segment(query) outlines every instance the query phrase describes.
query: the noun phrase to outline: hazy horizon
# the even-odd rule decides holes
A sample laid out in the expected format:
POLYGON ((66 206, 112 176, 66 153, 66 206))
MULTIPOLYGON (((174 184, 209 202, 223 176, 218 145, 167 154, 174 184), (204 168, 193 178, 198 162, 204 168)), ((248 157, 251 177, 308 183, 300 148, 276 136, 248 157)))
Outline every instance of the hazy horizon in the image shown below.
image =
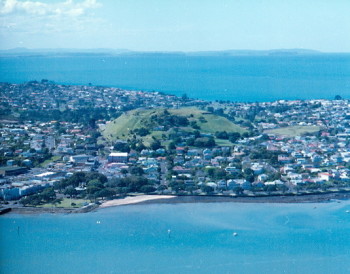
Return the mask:
POLYGON ((307 49, 312 49, 317 51, 341 53, 350 52, 350 21, 347 16, 350 12, 350 2, 345 0, 325 1, 311 0, 306 2, 301 0, 291 1, 256 1, 236 1, 224 0, 219 3, 207 0, 191 0, 184 2, 173 0, 160 1, 152 0, 146 1, 134 0, 128 1, 88 0, 40 0, 36 1, 0 0, 0 49, 4 50, 22 47, 34 49, 58 49, 125 49, 142 52, 187 52, 241 50, 307 49))
POLYGON ((113 54, 150 53, 160 54, 164 53, 173 54, 197 54, 204 53, 202 54, 219 53, 227 53, 235 55, 236 54, 248 54, 259 55, 259 53, 264 54, 276 53, 287 54, 291 53, 304 54, 349 54, 350 50, 347 52, 340 52, 322 51, 313 49, 305 48, 282 48, 260 49, 251 49, 247 48, 237 49, 210 50, 190 50, 192 51, 181 50, 133 50, 125 48, 70 48, 66 47, 58 48, 38 48, 16 47, 17 48, 0 49, 0 52, 5 53, 29 53, 33 52, 40 53, 97 53, 95 54, 101 53, 102 54, 109 53, 113 54))

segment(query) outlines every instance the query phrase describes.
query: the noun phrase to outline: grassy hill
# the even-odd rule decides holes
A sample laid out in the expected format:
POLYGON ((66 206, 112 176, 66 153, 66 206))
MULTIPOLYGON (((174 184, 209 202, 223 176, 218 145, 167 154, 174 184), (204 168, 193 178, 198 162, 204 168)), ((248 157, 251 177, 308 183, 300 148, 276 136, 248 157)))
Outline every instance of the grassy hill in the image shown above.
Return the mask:
MULTIPOLYGON (((160 138, 163 134, 167 135, 167 133, 171 131, 171 126, 163 131, 156 128, 163 125, 159 122, 159 118, 165 117, 164 113, 165 109, 161 108, 155 109, 136 109, 123 114, 123 115, 107 124, 105 128, 102 131, 102 135, 109 141, 113 141, 117 139, 129 139, 134 131, 141 128, 147 128, 151 133, 143 137, 143 141, 147 144, 153 137, 160 138), (157 116, 157 120, 153 118, 157 116)), ((236 125, 227 119, 198 109, 193 107, 188 108, 172 109, 165 110, 171 115, 178 116, 187 118, 190 124, 194 123, 199 126, 198 130, 202 133, 211 133, 213 134, 217 131, 235 132, 244 133, 246 130, 236 125)), ((192 125, 188 125, 184 126, 175 126, 185 131, 193 131, 195 130, 192 125)), ((220 140, 219 144, 226 144, 225 140, 220 140)))

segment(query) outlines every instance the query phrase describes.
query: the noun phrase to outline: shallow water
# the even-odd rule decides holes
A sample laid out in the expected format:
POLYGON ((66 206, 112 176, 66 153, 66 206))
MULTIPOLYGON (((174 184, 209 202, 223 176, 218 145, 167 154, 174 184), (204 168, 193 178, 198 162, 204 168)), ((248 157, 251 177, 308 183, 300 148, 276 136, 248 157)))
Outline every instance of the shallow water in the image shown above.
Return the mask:
POLYGON ((298 204, 254 204, 232 203, 164 204, 138 205, 109 208, 85 214, 57 215, 22 215, 8 214, 0 217, 1 237, 1 273, 350 273, 350 214, 345 212, 350 209, 350 201, 338 203, 298 204))

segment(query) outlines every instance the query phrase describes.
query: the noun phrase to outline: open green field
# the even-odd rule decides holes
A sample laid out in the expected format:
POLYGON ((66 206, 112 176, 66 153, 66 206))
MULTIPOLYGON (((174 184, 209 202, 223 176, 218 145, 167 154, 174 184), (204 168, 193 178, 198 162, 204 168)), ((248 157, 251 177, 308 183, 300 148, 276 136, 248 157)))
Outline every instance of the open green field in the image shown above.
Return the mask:
MULTIPOLYGON (((77 199, 71 198, 73 199, 68 198, 64 198, 62 202, 61 203, 56 205, 56 207, 73 208, 79 208, 83 206, 85 202, 86 203, 90 203, 90 201, 89 200, 81 199, 77 199), (76 205, 77 206, 72 206, 71 203, 75 203, 76 205)), ((46 204, 43 205, 37 207, 40 207, 51 208, 55 206, 50 203, 46 204)))
POLYGON ((275 134, 280 135, 293 137, 302 135, 306 133, 314 133, 319 131, 321 127, 317 126, 291 126, 289 127, 285 127, 276 129, 268 130, 265 131, 266 134, 275 134))
MULTIPOLYGON (((153 131, 154 127, 159 126, 151 121, 150 117, 156 114, 161 116, 164 111, 163 107, 158 109, 140 109, 129 111, 106 125, 105 129, 102 130, 102 134, 106 140, 111 141, 118 139, 127 139, 131 137, 130 131, 143 127, 148 129, 152 133, 142 138, 146 145, 148 143, 152 140, 152 136, 159 138, 167 132, 163 131, 153 131)), ((246 132, 246 130, 235 124, 223 117, 206 112, 193 107, 187 107, 189 108, 172 109, 168 109, 168 112, 173 115, 186 117, 190 121, 196 121, 202 133, 211 133, 213 134, 217 131, 237 132, 242 133, 246 132)), ((195 131, 191 126, 190 126, 180 128, 186 131, 195 131)))
POLYGON ((42 163, 39 165, 42 167, 44 167, 48 164, 52 162, 55 162, 61 159, 61 156, 52 156, 51 158, 46 160, 42 163))

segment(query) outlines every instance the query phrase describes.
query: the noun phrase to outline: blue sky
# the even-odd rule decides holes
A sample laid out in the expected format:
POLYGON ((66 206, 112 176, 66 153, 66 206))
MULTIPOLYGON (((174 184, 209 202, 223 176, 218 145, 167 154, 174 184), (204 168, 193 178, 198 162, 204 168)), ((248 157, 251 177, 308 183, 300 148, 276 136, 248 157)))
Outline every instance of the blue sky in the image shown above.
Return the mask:
POLYGON ((248 49, 259 50, 264 49, 297 48, 313 49, 328 52, 350 52, 350 0, 230 0, 182 0, 74 0, 0 0, 0 49, 21 47, 34 48, 108 48, 147 51, 193 51, 239 49, 248 49))

